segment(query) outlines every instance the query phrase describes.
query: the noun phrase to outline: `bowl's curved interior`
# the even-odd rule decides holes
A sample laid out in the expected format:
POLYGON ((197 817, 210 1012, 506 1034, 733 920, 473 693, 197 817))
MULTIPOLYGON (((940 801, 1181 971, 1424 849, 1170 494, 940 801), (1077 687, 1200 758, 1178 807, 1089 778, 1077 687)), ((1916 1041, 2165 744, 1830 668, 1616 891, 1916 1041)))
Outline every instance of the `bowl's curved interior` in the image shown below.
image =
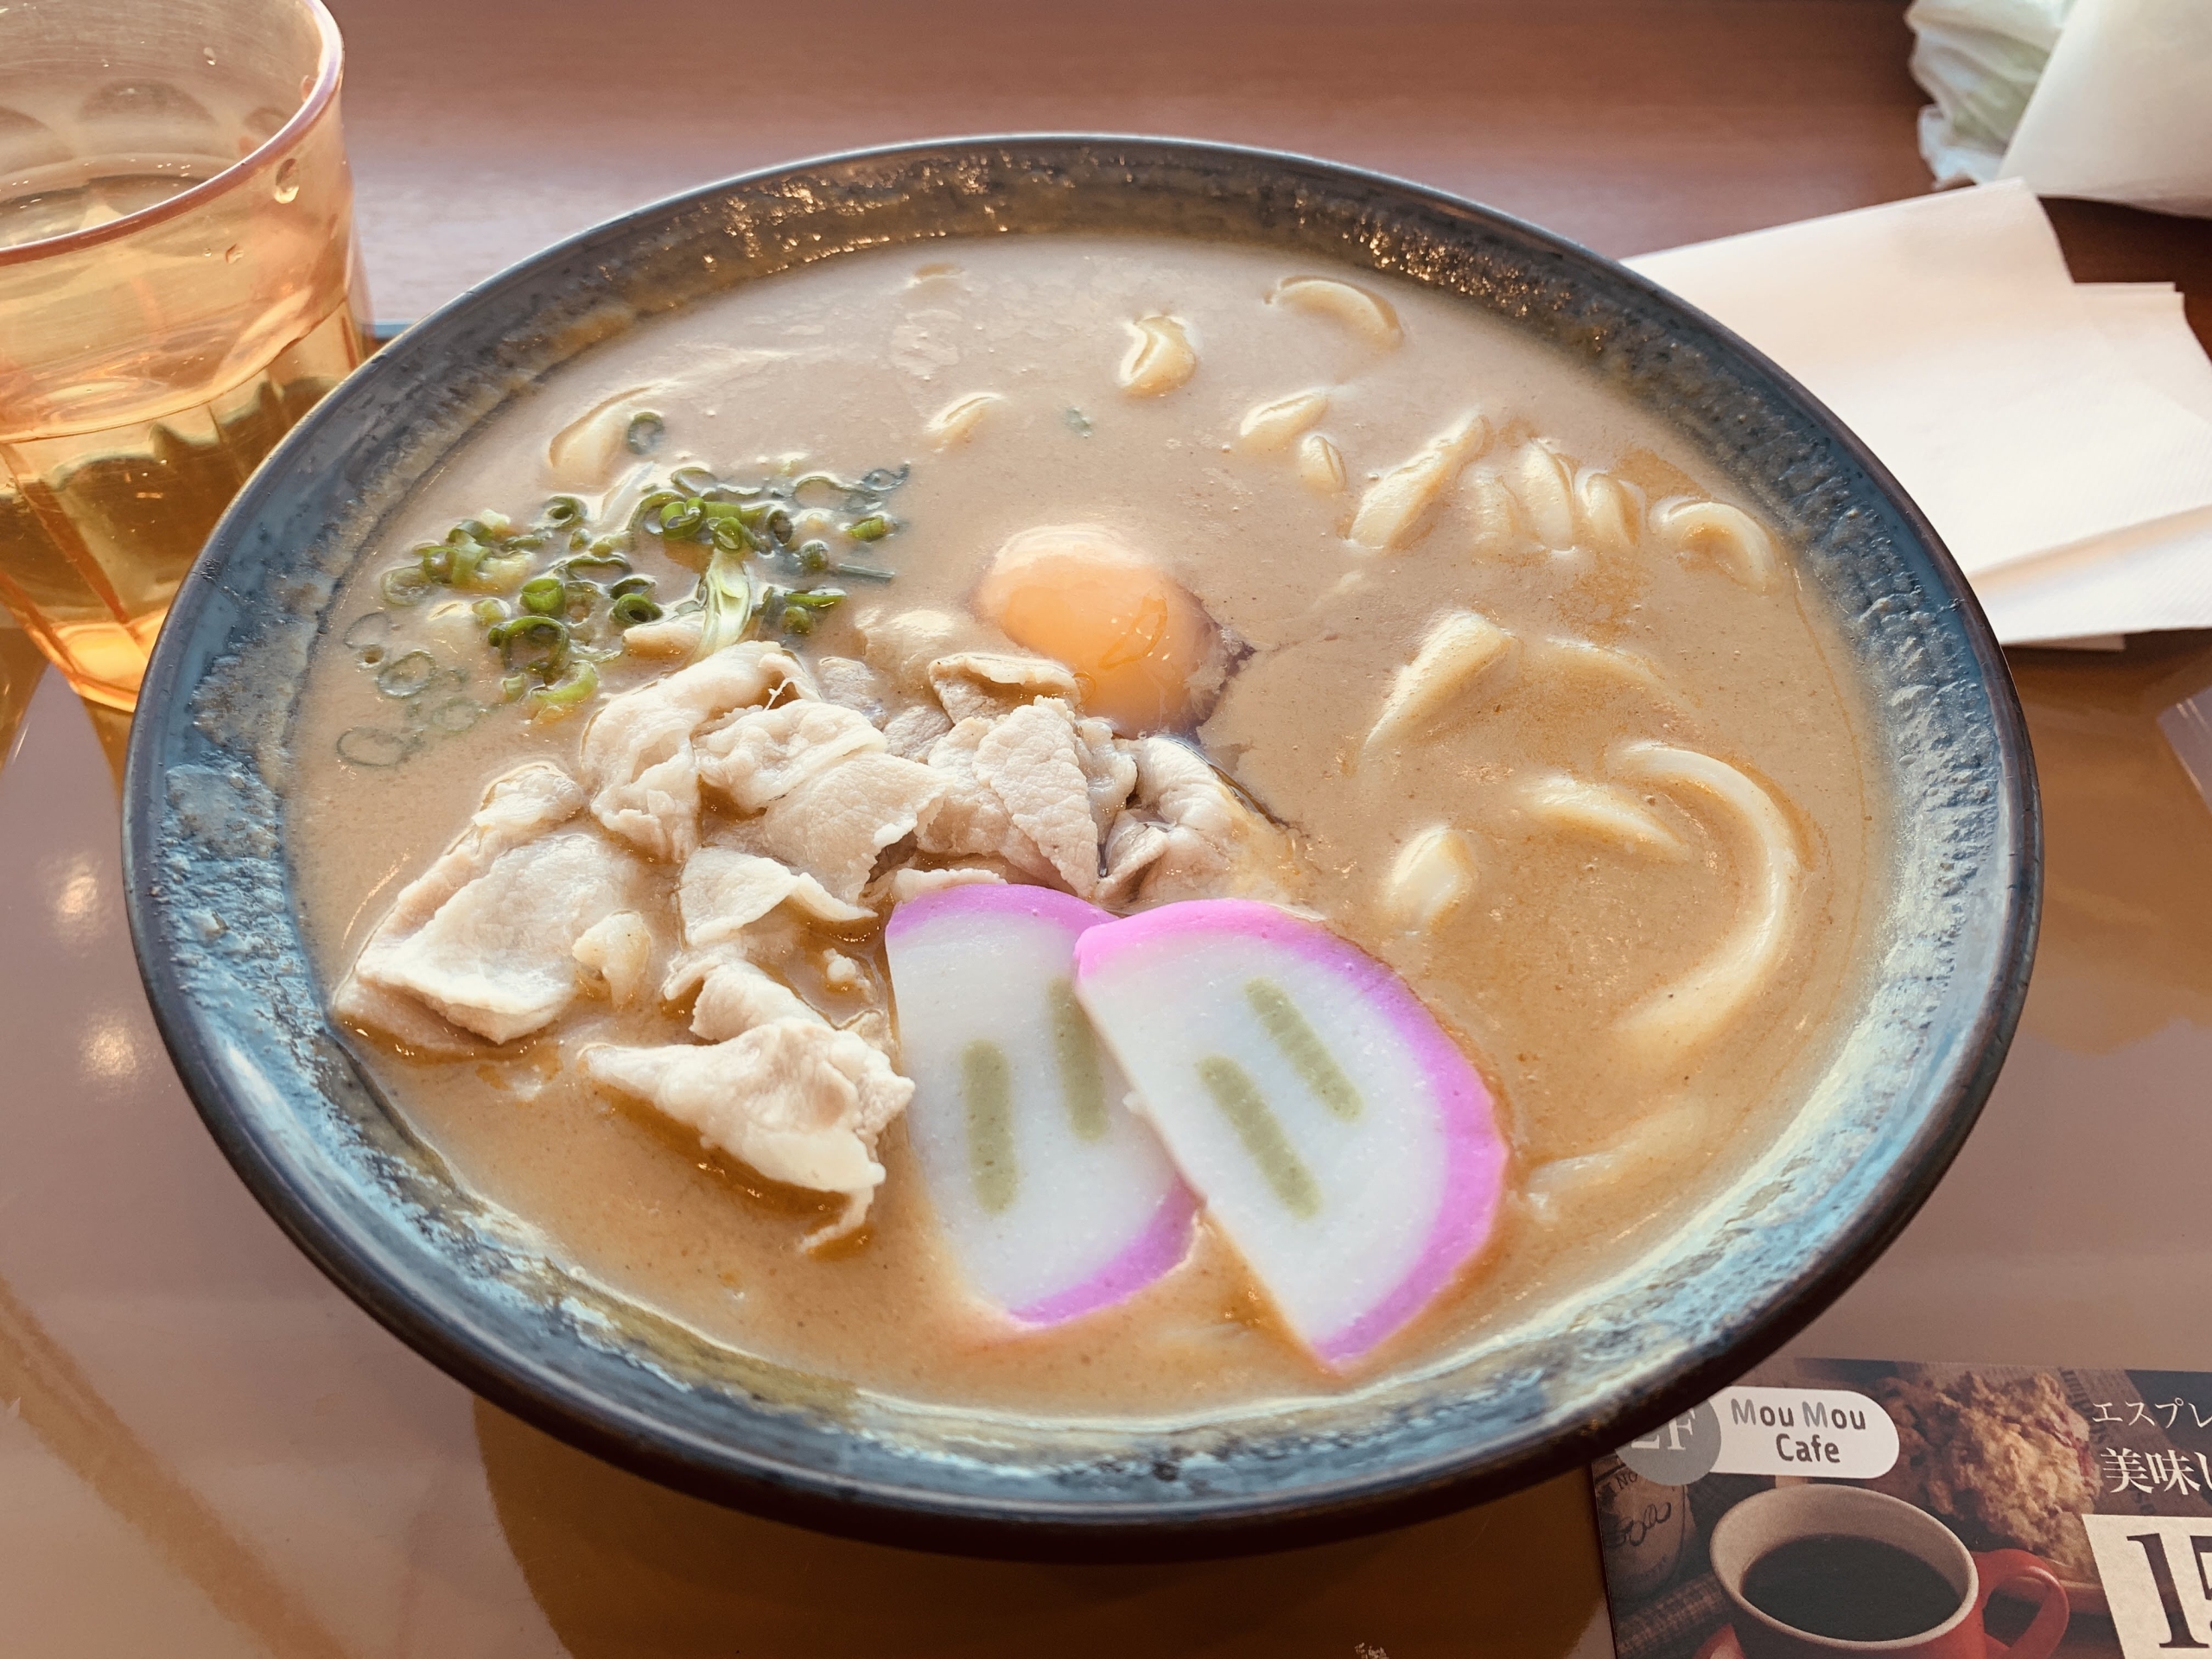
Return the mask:
POLYGON ((225 519, 169 618, 140 708, 127 790, 131 918, 157 1017, 194 1099, 251 1186, 303 1248, 370 1310, 472 1386, 585 1446, 690 1489, 817 1523, 942 1547, 1028 1551, 1152 1552, 1280 1541, 1444 1507, 1585 1459, 1726 1380, 1806 1320, 1885 1243, 1936 1181, 1984 1098, 2017 1013, 2032 941, 2037 847, 2032 776, 2012 688, 1978 613, 1928 527, 1861 448, 1778 372, 1724 331, 1618 268, 1507 219, 1414 188, 1309 161, 1207 146, 1140 140, 1011 139, 918 146, 800 165, 646 209, 526 262, 411 330, 330 397, 264 466, 225 519), (1898 820, 1882 960, 1834 1060, 1783 1141, 1631 1272, 1503 1338, 1357 1398, 1176 1429, 1065 1422, 1046 1432, 871 1396, 725 1351, 568 1272, 527 1226, 472 1198, 382 1104, 330 1033, 293 910, 283 855, 287 725, 323 609, 393 508, 455 442, 557 364, 643 318, 794 265, 886 243, 1066 229, 1232 238, 1399 272, 1505 318, 1670 421, 1787 527, 1864 677, 1898 820))

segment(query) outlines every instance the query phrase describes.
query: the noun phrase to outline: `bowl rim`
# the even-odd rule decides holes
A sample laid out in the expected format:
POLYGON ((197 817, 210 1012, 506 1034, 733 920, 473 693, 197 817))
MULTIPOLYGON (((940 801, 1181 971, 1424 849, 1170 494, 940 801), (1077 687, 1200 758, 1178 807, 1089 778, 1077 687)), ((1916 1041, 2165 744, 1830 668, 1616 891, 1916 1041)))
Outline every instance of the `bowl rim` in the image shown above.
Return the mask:
POLYGON ((2018 1023, 2033 960, 2040 912, 2043 838, 2038 784, 2023 713, 2004 657, 1970 588, 1933 526, 1872 451, 1794 378, 1731 329, 1631 269, 1526 220, 1431 186, 1294 152, 1171 137, 1046 131, 958 136, 853 149, 774 164, 678 192, 582 229, 468 288, 396 337, 399 345, 592 248, 743 188, 855 164, 969 153, 1100 149, 1296 169, 1492 226, 1677 311, 1758 370, 1873 486, 1927 552, 1942 590, 1929 596, 1954 608, 1989 709, 1994 818, 1988 861, 2008 872, 1990 956, 2000 964, 1923 1091, 1930 1103, 1922 1127, 1824 1253, 1724 1339, 1701 1339, 1666 1381, 1557 1434, 1529 1432, 1376 1475, 1221 1499, 1137 1503, 1029 1503, 857 1478, 681 1431, 476 1333, 356 1230, 232 1109, 228 1083, 161 932, 165 896, 155 872, 164 807, 163 734, 183 715, 185 638, 219 556, 244 533, 286 461, 338 416, 344 389, 374 372, 374 355, 288 432, 224 512, 178 596, 148 671, 129 747, 124 779, 124 847, 127 918, 156 1023, 203 1122, 251 1192, 303 1253, 379 1323, 458 1381, 504 1409, 610 1462, 690 1494, 830 1533, 926 1549, 1004 1558, 1093 1560, 1192 1559, 1312 1543, 1435 1516, 1577 1468, 1700 1402, 1769 1357, 1828 1306, 1903 1230, 1940 1181, 1980 1114, 2018 1023))

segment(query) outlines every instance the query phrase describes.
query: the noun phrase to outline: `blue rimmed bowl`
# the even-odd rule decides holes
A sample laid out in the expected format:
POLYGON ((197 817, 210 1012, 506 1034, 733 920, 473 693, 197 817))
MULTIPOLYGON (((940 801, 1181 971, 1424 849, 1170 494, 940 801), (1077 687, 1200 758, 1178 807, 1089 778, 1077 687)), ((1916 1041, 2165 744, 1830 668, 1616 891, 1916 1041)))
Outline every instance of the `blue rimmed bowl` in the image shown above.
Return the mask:
POLYGON ((1864 446, 1786 375, 1726 330, 1616 264, 1506 216, 1417 186, 1308 159, 1188 142, 1042 136, 948 141, 841 156, 741 178, 632 213, 545 251, 465 295, 385 348, 321 404, 264 462, 223 519, 171 612, 143 688, 125 782, 129 914, 154 1012, 187 1087, 239 1175, 298 1244, 368 1311, 438 1364, 503 1407, 610 1459, 692 1492, 828 1529, 942 1549, 1072 1557, 1186 1555, 1296 1542, 1440 1512, 1582 1463, 1734 1379, 1822 1309, 1883 1249, 1931 1191, 1969 1130, 1997 1072, 2024 995, 2037 919, 2041 837, 2031 759, 2005 666, 1964 582, 1925 520, 1864 446), (721 1348, 570 1273, 410 1136, 334 1037, 302 938, 283 853, 289 735, 308 653, 340 585, 418 481, 512 397, 611 330, 800 264, 892 244, 1057 231, 1225 238, 1368 266, 1465 297, 1656 412, 1793 534, 1808 586, 1853 653, 1896 806, 1890 902, 1867 993, 1811 1099, 1779 1143, 1604 1299, 1563 1301, 1545 1321, 1453 1363, 1345 1400, 1300 1403, 1176 1430, 1092 1423, 1028 1427, 834 1387, 721 1348))

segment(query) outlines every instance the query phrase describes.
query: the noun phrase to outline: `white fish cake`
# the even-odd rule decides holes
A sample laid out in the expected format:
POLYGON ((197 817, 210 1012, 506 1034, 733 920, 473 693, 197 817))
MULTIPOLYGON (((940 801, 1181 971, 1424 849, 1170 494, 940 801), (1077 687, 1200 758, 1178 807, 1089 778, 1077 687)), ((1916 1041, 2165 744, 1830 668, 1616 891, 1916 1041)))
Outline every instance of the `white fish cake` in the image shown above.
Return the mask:
POLYGON ((917 1088, 906 1127, 939 1221, 972 1287, 1022 1324, 1053 1325, 1127 1299, 1179 1264, 1188 1249, 1195 1205, 1154 1135, 1123 1105, 1128 1082, 1096 1039, 1072 991, 1074 941, 1084 929, 1114 919, 1107 912, 1047 889, 992 885, 950 888, 899 906, 887 931, 902 1059, 917 1088))

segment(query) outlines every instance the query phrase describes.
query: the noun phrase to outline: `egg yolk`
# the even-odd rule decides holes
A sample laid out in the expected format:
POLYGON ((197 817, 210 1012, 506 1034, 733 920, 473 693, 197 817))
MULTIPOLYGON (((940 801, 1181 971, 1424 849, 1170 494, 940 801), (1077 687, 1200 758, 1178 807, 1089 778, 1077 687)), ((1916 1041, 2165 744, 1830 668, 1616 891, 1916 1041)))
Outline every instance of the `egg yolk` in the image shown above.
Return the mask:
POLYGON ((978 609, 1017 645, 1065 664, 1078 678, 1086 713, 1104 717, 1124 735, 1183 725, 1189 717, 1192 681, 1211 659, 1215 631, 1211 620, 1189 592, 1144 556, 1104 528, 1078 525, 1042 527, 1017 534, 995 556, 976 594, 978 609))

